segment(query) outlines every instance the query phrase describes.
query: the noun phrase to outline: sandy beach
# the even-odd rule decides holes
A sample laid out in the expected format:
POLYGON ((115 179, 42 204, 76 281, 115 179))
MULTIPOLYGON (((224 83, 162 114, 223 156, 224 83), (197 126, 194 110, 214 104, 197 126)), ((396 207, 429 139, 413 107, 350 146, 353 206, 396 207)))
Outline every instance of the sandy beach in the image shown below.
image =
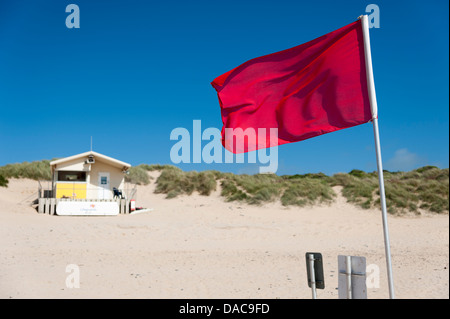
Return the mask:
MULTIPOLYGON (((218 189, 210 196, 191 195, 167 200, 163 194, 153 194, 155 178, 150 185, 138 187, 137 204, 154 210, 141 214, 106 217, 65 217, 38 214, 29 204, 37 190, 37 181, 23 179, 10 179, 8 188, 0 187, 0 298, 300 298, 311 299, 311 290, 307 287, 305 252, 322 252, 324 263, 325 289, 318 291, 318 298, 338 299, 338 255, 365 256, 368 264, 380 269, 379 287, 368 287, 368 299, 389 298, 388 292, 381 212, 377 210, 364 210, 349 204, 339 194, 334 204, 314 207, 284 207, 278 202, 259 207, 224 201, 218 189), (73 264, 80 268, 80 288, 68 288, 66 267, 73 264)), ((426 214, 419 216, 389 216, 394 283, 397 298, 449 298, 449 215, 426 214)))

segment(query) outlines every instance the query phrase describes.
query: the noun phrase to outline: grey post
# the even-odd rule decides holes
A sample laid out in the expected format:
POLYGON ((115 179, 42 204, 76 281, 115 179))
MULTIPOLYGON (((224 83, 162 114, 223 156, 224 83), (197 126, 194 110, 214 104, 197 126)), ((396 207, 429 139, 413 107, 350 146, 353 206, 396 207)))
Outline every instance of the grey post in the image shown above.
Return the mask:
POLYGON ((313 254, 309 254, 308 256, 310 273, 310 280, 312 292, 312 299, 317 299, 316 290, 315 276, 314 269, 314 256, 313 254))

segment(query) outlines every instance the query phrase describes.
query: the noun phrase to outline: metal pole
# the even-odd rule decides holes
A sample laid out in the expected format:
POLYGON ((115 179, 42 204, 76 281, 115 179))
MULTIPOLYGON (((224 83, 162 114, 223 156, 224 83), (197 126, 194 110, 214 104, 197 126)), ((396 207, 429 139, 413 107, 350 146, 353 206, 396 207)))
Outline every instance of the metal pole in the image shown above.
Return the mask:
POLYGON ((346 271, 347 289, 347 299, 352 299, 352 277, 351 279, 352 273, 351 260, 351 256, 346 256, 346 271))
POLYGON ((378 171, 380 194, 380 200, 382 212, 382 216, 384 235, 385 246, 385 250, 387 269, 389 288, 390 298, 393 299, 395 298, 393 282, 392 267, 390 247, 390 243, 388 226, 387 219, 387 213, 384 182, 382 163, 381 154, 379 134, 378 125, 378 119, 374 119, 373 124, 375 139, 377 162, 378 171))
POLYGON ((312 294, 312 299, 317 299, 316 292, 315 271, 314 273, 314 256, 313 254, 309 254, 308 256, 309 264, 310 275, 312 294))
POLYGON ((390 298, 395 299, 394 291, 392 269, 390 246, 389 234, 387 220, 387 212, 385 194, 383 171, 381 155, 381 151, 379 134, 377 106, 374 81, 370 46, 370 42, 368 22, 368 16, 365 15, 361 17, 363 33, 366 70, 367 77, 369 98, 372 114, 372 118, 375 140, 376 155, 378 172, 380 193, 380 198, 382 214, 386 259, 389 289, 390 298))

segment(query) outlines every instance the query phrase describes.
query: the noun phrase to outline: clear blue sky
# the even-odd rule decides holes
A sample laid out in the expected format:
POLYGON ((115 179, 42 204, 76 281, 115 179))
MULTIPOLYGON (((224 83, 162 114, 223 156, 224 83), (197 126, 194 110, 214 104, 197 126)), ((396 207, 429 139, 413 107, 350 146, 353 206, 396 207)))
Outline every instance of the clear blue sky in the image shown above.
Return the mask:
MULTIPOLYGON (((380 133, 384 168, 391 170, 409 170, 425 165, 448 168, 449 162, 449 2, 441 0, 415 1, 263 1, 232 0, 224 1, 104 1, 84 0, 26 1, 0 0, 0 165, 18 162, 65 157, 90 150, 90 136, 93 136, 94 151, 137 165, 141 163, 171 164, 170 149, 176 143, 168 138, 175 127, 184 127, 192 132, 192 120, 202 120, 202 128, 222 126, 217 94, 210 84, 214 78, 252 58, 289 48, 313 39, 352 22, 372 3, 380 7, 380 29, 371 29, 372 56, 379 111, 380 133), (65 8, 72 2, 80 7, 80 29, 68 29, 65 24, 66 16, 65 8)), ((370 123, 296 143, 279 146, 279 174, 323 172, 329 174, 357 169, 368 171, 376 170, 373 131, 370 123)), ((185 170, 215 169, 237 173, 255 173, 255 164, 179 164, 185 170)))

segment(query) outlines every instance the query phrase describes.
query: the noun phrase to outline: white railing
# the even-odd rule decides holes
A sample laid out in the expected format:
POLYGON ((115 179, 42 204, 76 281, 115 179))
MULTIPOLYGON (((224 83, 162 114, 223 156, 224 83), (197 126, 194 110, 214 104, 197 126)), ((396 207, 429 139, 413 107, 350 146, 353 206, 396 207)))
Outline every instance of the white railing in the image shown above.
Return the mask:
MULTIPOLYGON (((71 192, 71 196, 64 196, 61 198, 74 199, 79 199, 78 195, 80 192, 86 194, 86 198, 89 194, 93 194, 97 195, 93 199, 99 199, 99 191, 105 190, 108 193, 104 193, 102 197, 108 197, 112 199, 118 198, 114 193, 113 189, 105 189, 101 187, 77 187, 77 183, 72 183, 72 187, 66 187, 62 188, 67 192, 67 191, 71 192)), ((56 184, 53 189, 51 181, 38 181, 38 198, 56 198, 56 184)), ((137 186, 133 184, 127 187, 118 190, 122 195, 123 199, 136 199, 137 193, 137 186)))

